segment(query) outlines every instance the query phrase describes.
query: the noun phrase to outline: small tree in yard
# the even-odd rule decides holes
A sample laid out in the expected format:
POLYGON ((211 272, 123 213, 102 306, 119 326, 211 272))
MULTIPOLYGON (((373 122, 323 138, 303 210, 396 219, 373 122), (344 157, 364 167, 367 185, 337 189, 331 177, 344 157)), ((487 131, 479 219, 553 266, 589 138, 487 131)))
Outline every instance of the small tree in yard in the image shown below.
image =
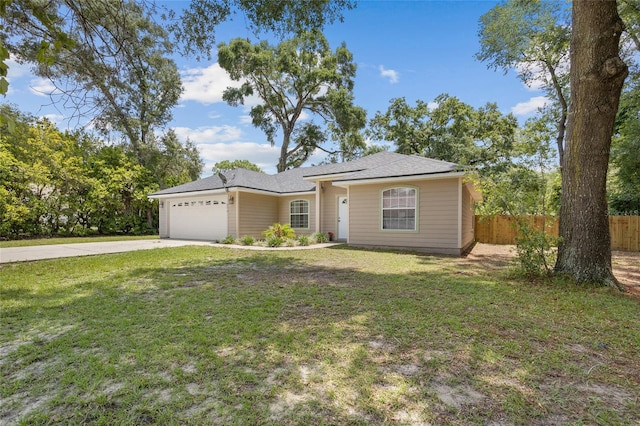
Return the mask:
POLYGON ((551 145, 554 133, 553 122, 544 115, 528 120, 518 136, 518 140, 514 148, 514 155, 517 160, 507 172, 499 173, 481 181, 486 201, 481 208, 483 215, 505 214, 514 219, 513 223, 517 231, 516 248, 520 269, 528 275, 547 275, 551 273, 555 259, 558 238, 550 233, 548 217, 557 214, 557 178, 558 172, 553 165, 555 152, 551 145), (541 225, 536 226, 531 215, 542 216, 541 225))

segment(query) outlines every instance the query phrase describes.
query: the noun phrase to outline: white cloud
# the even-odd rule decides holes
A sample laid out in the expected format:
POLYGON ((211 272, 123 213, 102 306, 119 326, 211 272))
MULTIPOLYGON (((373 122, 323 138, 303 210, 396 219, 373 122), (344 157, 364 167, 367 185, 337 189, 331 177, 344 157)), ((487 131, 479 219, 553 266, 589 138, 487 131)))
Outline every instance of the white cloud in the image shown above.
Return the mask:
POLYGON ((520 102, 510 109, 512 113, 517 116, 522 116, 530 114, 537 111, 539 108, 543 108, 549 101, 548 97, 542 96, 531 97, 527 102, 520 102))
POLYGON ((381 65, 379 66, 380 76, 384 78, 388 78, 390 83, 393 84, 397 83, 399 80, 399 74, 397 71, 390 69, 386 69, 381 65))
POLYGON ((223 126, 216 126, 200 127, 193 129, 186 127, 177 127, 173 128, 179 138, 184 141, 188 138, 195 144, 201 144, 237 141, 242 135, 242 131, 238 128, 233 126, 225 125, 223 126))
MULTIPOLYGON (((182 101, 195 101, 207 105, 214 103, 223 102, 222 98, 224 90, 228 87, 239 87, 243 81, 236 81, 232 80, 226 71, 220 67, 219 63, 215 63, 205 68, 192 68, 182 71, 181 75, 184 91, 180 99, 182 101)), ((245 105, 255 105, 259 102, 257 97, 253 96, 245 99, 245 105)))
POLYGON ((224 90, 230 86, 236 86, 239 84, 233 81, 229 76, 226 71, 221 68, 217 62, 205 68, 192 68, 181 72, 181 75, 184 91, 181 97, 181 101, 191 100, 207 104, 222 102, 222 95, 224 90))
POLYGON ((52 123, 58 126, 59 127, 62 123, 65 118, 64 116, 60 114, 50 113, 51 114, 46 114, 41 117, 47 119, 52 123))
POLYGON ((14 59, 9 58, 6 62, 8 66, 8 70, 7 77, 9 80, 14 78, 18 78, 27 75, 31 74, 30 67, 28 64, 20 64, 14 59))
POLYGON ((240 118, 240 123, 243 124, 252 124, 252 117, 249 115, 242 115, 240 118))
POLYGON ((53 93, 57 90, 53 83, 49 79, 43 78, 37 78, 31 80, 29 84, 29 90, 34 94, 38 96, 48 96, 53 93))
POLYGON ((439 103, 434 101, 432 101, 427 104, 428 111, 432 111, 439 107, 439 103))
POLYGON ((234 142, 232 143, 224 143, 198 144, 197 147, 205 164, 204 170, 206 175, 210 173, 215 163, 225 160, 247 160, 257 165, 266 172, 272 174, 276 172, 276 167, 279 156, 280 148, 269 144, 260 144, 252 142, 234 142))

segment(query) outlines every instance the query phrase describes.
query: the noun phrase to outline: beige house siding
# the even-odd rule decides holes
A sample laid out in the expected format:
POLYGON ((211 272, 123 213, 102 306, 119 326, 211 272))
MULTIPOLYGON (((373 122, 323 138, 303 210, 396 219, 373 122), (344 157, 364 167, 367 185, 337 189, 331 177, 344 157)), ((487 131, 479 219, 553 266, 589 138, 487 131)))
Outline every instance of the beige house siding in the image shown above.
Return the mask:
POLYGON ((355 185, 350 187, 349 196, 350 211, 349 220, 349 243, 355 245, 385 247, 402 247, 419 249, 427 251, 433 250, 445 251, 453 253, 459 252, 458 241, 458 202, 459 180, 455 178, 438 180, 414 181, 390 184, 355 185), (382 230, 381 219, 381 192, 386 189, 402 186, 415 187, 418 191, 418 218, 417 231, 394 231, 382 230))
POLYGON ((463 184, 462 189, 462 239, 461 237, 462 244, 462 248, 468 247, 474 240, 474 204, 473 199, 467 187, 463 184))
POLYGON ((320 232, 326 233, 331 232, 337 235, 338 227, 337 217, 338 215, 338 196, 347 196, 347 190, 344 188, 333 186, 331 182, 322 182, 323 188, 321 196, 321 213, 320 232))
POLYGON ((169 205, 170 201, 164 200, 159 200, 159 238, 169 238, 169 205))
POLYGON ((290 202, 296 200, 305 200, 309 202, 309 227, 305 229, 295 228, 294 229, 297 235, 312 235, 315 231, 315 219, 316 215, 315 198, 315 193, 310 193, 310 194, 279 197, 278 200, 278 222, 282 224, 290 224, 290 202))
POLYGON ((227 234, 235 237, 236 238, 240 238, 237 231, 237 223, 236 219, 237 215, 237 209, 239 198, 238 192, 230 192, 228 195, 227 211, 228 213, 227 217, 228 225, 228 230, 227 234), (229 203, 231 198, 233 198, 233 204, 229 203))
POLYGON ((278 220, 278 197, 267 195, 248 193, 242 192, 239 196, 234 204, 238 210, 239 232, 238 238, 245 236, 251 236, 257 239, 263 239, 262 232, 278 220))

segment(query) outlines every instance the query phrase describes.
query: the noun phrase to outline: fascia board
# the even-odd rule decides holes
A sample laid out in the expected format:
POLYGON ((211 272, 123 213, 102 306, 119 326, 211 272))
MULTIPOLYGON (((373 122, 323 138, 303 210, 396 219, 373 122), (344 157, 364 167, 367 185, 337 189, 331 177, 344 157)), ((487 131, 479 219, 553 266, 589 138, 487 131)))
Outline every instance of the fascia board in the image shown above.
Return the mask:
POLYGON ((445 173, 438 173, 422 175, 416 175, 380 178, 362 179, 352 180, 336 181, 332 182, 332 186, 345 187, 359 185, 365 185, 381 183, 403 182, 421 180, 432 180, 454 178, 462 177, 466 174, 463 172, 447 172, 445 173))
POLYGON ((227 192, 225 189, 215 189, 211 190, 194 191, 164 194, 149 195, 148 199, 162 199, 179 198, 197 196, 216 195, 223 194, 227 192))

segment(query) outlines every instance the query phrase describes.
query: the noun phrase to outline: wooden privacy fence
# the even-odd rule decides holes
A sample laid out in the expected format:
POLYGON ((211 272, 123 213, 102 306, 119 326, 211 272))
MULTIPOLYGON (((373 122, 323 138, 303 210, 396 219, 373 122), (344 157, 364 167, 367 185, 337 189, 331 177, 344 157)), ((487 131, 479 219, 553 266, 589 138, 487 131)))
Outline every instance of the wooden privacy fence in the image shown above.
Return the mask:
MULTIPOLYGON (((515 244, 515 240, 517 232, 515 225, 515 218, 508 216, 497 215, 488 217, 475 216, 475 240, 482 243, 499 244, 515 244)), ((609 222, 612 250, 631 251, 640 251, 640 216, 609 216, 609 222)), ((545 224, 548 233, 558 236, 558 223, 557 218, 546 218, 545 224)), ((543 216, 527 216, 524 219, 534 226, 535 229, 542 230, 543 216)))

